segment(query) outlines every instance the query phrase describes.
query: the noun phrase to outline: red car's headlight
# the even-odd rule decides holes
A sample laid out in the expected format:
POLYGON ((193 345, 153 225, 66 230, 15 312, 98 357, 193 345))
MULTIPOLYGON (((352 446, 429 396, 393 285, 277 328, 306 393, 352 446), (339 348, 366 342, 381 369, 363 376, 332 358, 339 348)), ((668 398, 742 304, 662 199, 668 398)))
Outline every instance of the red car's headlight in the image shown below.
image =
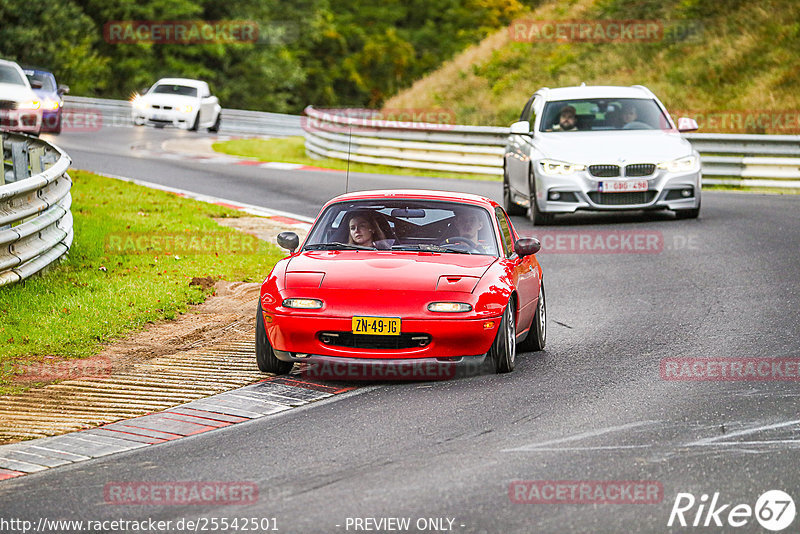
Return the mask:
POLYGON ((433 302, 428 305, 428 310, 434 312, 452 313, 463 312, 467 312, 473 309, 470 304, 458 302, 433 302))
POLYGON ((289 308, 302 309, 320 309, 323 307, 323 303, 320 299, 297 298, 288 298, 283 300, 282 306, 289 308))

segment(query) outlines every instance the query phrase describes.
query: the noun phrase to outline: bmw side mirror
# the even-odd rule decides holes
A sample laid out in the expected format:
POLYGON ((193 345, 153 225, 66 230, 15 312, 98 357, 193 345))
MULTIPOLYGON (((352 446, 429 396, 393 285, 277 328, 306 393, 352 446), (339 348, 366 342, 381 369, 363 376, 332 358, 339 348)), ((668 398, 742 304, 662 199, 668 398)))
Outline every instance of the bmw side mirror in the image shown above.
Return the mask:
POLYGON ((514 245, 514 250, 519 257, 523 257, 535 254, 541 249, 541 244, 539 240, 535 238, 519 238, 514 245))
POLYGON ((514 135, 532 135, 530 121, 520 121, 513 123, 510 127, 510 133, 514 135))
POLYGON ((277 238, 277 242, 280 247, 289 250, 292 255, 299 245, 299 237, 296 233, 289 231, 278 233, 277 238))
POLYGON ((70 90, 69 86, 65 85, 59 85, 58 88, 57 92, 61 95, 67 94, 71 91, 70 90))
POLYGON ((690 132, 695 131, 699 129, 697 122, 693 119, 685 117, 678 118, 678 132, 690 132))

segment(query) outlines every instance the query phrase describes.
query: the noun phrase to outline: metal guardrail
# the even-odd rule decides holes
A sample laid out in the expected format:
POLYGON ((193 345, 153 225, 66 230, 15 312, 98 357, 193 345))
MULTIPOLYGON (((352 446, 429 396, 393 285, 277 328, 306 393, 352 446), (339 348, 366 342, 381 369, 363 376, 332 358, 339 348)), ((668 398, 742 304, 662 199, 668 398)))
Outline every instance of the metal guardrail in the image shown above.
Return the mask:
MULTIPOLYGON (((441 124, 387 121, 368 116, 345 116, 308 106, 305 111, 307 118, 303 123, 306 152, 313 157, 328 157, 353 161, 410 168, 486 174, 499 176, 503 174, 503 155, 510 129, 503 127, 483 127, 441 124)), ((775 135, 705 134, 697 133, 684 135, 700 153, 705 183, 785 187, 800 187, 800 159, 800 136, 775 135)))
MULTIPOLYGON (((63 124, 65 130, 70 130, 70 120, 74 123, 75 129, 82 130, 105 127, 134 127, 131 115, 131 105, 129 101, 70 96, 66 96, 64 105, 65 117, 63 124)), ((223 108, 219 134, 239 134, 277 136, 303 135, 300 116, 265 112, 231 109, 223 108)))
MULTIPOLYGON (((342 115, 308 106, 305 117, 292 115, 224 108, 220 134, 279 136, 305 135, 306 152, 313 157, 328 157, 359 162, 400 167, 501 176, 504 148, 511 129, 504 127, 491 127, 380 120, 363 113, 358 117, 342 115)), ((709 183, 782 187, 800 187, 800 136, 698 133, 684 135, 701 154, 704 182, 709 183)), ((67 96, 64 111, 72 113, 79 123, 78 129, 109 127, 133 127, 129 101, 67 96)))
POLYGON ((71 161, 68 155, 57 147, 39 139, 23 135, 3 133, 0 137, 3 155, 3 171, 0 177, 0 286, 12 284, 38 273, 66 254, 71 246, 73 238, 73 219, 70 211, 71 201, 70 191, 72 183, 67 171, 71 161))

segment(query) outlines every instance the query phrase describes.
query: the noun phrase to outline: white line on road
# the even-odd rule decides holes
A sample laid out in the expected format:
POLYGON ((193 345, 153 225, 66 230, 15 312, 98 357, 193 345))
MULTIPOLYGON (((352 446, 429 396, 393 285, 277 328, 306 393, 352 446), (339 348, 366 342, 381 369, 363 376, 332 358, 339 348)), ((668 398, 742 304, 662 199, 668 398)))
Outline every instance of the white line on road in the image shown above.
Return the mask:
POLYGON ((585 432, 566 437, 528 445, 511 449, 505 449, 500 452, 527 452, 541 449, 548 446, 572 441, 576 441, 587 438, 595 437, 607 434, 645 426, 649 426, 661 423, 661 421, 643 421, 595 430, 585 432))
POLYGON ((796 420, 760 426, 752 428, 701 439, 697 441, 687 444, 691 446, 705 445, 722 440, 728 440, 734 437, 752 434, 759 432, 792 426, 796 425, 800 425, 800 419, 796 420))

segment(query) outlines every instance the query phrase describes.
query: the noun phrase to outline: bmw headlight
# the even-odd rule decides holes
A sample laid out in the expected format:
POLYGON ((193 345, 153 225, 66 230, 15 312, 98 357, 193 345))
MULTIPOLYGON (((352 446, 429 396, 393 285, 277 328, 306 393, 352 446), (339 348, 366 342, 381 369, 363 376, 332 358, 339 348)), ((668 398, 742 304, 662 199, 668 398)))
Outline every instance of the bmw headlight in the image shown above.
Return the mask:
POLYGON ((185 113, 189 113, 193 111, 194 107, 195 106, 189 105, 182 105, 178 108, 180 112, 185 113))
POLYGON ((29 101, 23 102, 19 104, 19 109, 32 110, 36 110, 40 109, 42 103, 38 100, 31 100, 29 101))
POLYGON ((320 299, 300 298, 288 298, 283 300, 282 306, 289 308, 298 309, 320 309, 323 307, 323 303, 320 299))
POLYGON ((463 312, 467 312, 472 310, 472 306, 468 303, 456 302, 433 302, 428 305, 428 310, 434 312, 452 313, 463 312))
POLYGON ((565 175, 569 175, 573 173, 585 170, 586 166, 582 164, 576 164, 554 160, 545 159, 539 162, 541 171, 545 174, 550 176, 565 175))
POLYGON ((667 170, 670 172, 688 172, 697 170, 699 166, 699 158, 694 155, 689 156, 665 162, 658 164, 658 168, 667 170))
POLYGON ((129 100, 133 108, 139 110, 143 110, 147 108, 147 105, 142 96, 137 93, 133 93, 129 100))
POLYGON ((52 111, 58 110, 60 106, 59 102, 57 100, 49 99, 45 99, 43 103, 43 109, 47 110, 52 111))

